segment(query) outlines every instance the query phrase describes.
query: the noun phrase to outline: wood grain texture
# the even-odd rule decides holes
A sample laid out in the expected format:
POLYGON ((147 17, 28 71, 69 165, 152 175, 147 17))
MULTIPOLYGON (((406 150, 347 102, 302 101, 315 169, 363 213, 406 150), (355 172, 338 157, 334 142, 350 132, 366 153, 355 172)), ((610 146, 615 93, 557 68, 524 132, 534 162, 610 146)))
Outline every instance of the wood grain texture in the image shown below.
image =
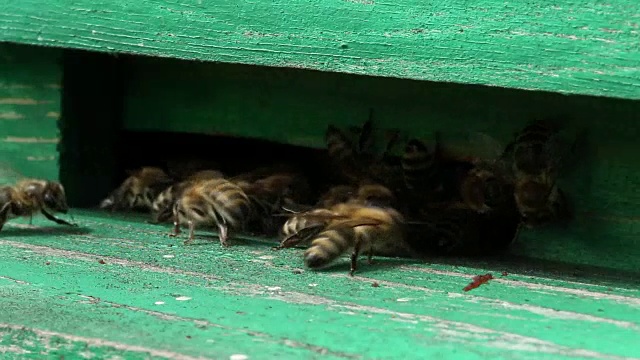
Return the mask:
POLYGON ((486 0, 464 3, 406 0, 392 2, 331 0, 327 1, 295 0, 268 2, 249 1, 153 0, 144 1, 24 0, 19 2, 5 1, 0 4, 0 41, 5 41, 81 49, 212 61, 310 69, 380 76, 495 86, 636 99, 640 98, 640 51, 637 46, 640 6, 635 0, 613 0, 605 3, 595 0, 576 0, 560 2, 503 2, 486 0))
POLYGON ((592 272, 581 278, 569 274, 551 275, 552 266, 540 272, 527 267, 496 264, 453 266, 436 262, 429 264, 379 258, 370 266, 364 261, 356 278, 347 276, 348 259, 325 271, 302 271, 301 249, 273 252, 265 241, 235 240, 232 248, 222 249, 211 234, 200 234, 197 245, 187 247, 166 235, 170 228, 146 224, 139 218, 75 211, 81 228, 70 230, 35 219, 33 228, 19 221, 6 224, 0 244, 0 314, 0 348, 11 355, 33 350, 50 354, 78 356, 85 352, 108 358, 110 354, 134 358, 209 359, 244 355, 250 358, 411 359, 415 358, 496 359, 582 358, 619 360, 640 358, 640 347, 635 340, 640 336, 640 296, 637 279, 616 275, 603 278, 592 272), (470 292, 461 291, 473 275, 492 271, 498 279, 470 292), (506 270, 510 275, 500 278, 499 273, 506 270))
POLYGON ((3 156, 0 160, 0 183, 7 181, 7 167, 25 176, 58 180, 58 158, 56 148, 59 138, 57 122, 60 115, 61 77, 62 73, 59 62, 61 50, 0 43, 0 152, 3 156))

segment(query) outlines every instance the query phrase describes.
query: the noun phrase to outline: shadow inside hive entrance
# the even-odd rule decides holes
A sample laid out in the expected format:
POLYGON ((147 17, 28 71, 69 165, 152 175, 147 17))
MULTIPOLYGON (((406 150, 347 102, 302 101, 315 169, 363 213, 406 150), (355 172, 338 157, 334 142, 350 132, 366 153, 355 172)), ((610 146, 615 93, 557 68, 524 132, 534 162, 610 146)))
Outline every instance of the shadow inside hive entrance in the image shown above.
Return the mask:
MULTIPOLYGON (((307 174, 316 197, 330 185, 336 183, 332 167, 324 150, 287 145, 261 140, 180 133, 165 133, 123 132, 120 160, 121 165, 120 179, 125 178, 125 171, 143 166, 159 166, 170 172, 209 168, 214 168, 232 176, 256 167, 280 163, 286 163, 307 174)), ((607 283, 630 284, 636 287, 639 272, 614 269, 603 266, 594 266, 573 263, 569 260, 546 259, 533 253, 526 254, 510 251, 503 255, 476 257, 457 257, 435 256, 420 260, 402 260, 402 264, 446 264, 456 266, 474 266, 487 268, 499 273, 503 271, 560 278, 574 281, 582 279, 607 283)), ((204 228, 198 228, 195 242, 190 246, 220 246, 216 233, 204 228)), ((367 265, 365 256, 359 262, 359 271, 372 271, 379 268, 392 268, 399 260, 376 257, 376 263, 367 265)), ((231 239, 232 245, 251 246, 255 239, 246 240, 241 236, 236 240, 231 239)), ((341 262, 324 269, 323 271, 341 271, 345 264, 341 262)), ((183 230, 179 243, 186 239, 187 233, 183 230)), ((595 222, 588 222, 590 230, 595 226, 595 222)), ((556 243, 561 244, 561 239, 554 239, 556 243)), ((272 238, 263 242, 273 243, 272 238)), ((158 226, 170 230, 170 226, 158 226)))

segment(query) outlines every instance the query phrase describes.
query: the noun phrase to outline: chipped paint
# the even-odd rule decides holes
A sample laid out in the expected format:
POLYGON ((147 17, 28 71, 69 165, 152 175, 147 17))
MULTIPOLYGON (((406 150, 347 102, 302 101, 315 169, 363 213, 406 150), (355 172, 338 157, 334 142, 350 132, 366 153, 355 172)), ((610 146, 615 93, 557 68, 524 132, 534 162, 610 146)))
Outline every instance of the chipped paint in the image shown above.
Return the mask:
POLYGON ((9 111, 7 112, 0 112, 0 120, 14 120, 23 119, 24 117, 25 116, 14 111, 9 111))
POLYGON ((37 105, 42 103, 37 100, 32 98, 0 98, 0 105, 37 105))
POLYGON ((60 139, 58 138, 51 138, 29 137, 20 137, 8 136, 3 139, 4 142, 17 143, 48 143, 55 144, 59 143, 60 139))
POLYGON ((179 360, 204 360, 207 358, 201 357, 194 357, 170 351, 147 348, 146 347, 115 342, 97 338, 92 338, 34 328, 28 328, 21 325, 14 324, 0 323, 0 329, 5 328, 16 330, 33 332, 39 336, 39 339, 48 344, 48 350, 53 350, 56 343, 51 341, 51 338, 56 337, 75 342, 82 342, 90 346, 104 346, 126 351, 140 353, 145 353, 153 356, 157 356, 179 360))

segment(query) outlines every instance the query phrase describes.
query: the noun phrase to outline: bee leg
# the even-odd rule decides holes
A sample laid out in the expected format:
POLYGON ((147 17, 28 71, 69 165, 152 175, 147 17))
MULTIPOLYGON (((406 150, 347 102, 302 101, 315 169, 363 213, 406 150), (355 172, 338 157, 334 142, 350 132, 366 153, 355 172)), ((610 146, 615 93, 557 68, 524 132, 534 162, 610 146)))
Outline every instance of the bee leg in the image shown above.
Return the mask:
POLYGON ((171 237, 176 237, 181 233, 180 224, 180 220, 177 209, 174 205, 173 214, 173 224, 174 226, 172 232, 168 235, 171 237))
POLYGON ((31 227, 32 223, 33 215, 30 215, 30 219, 29 224, 31 227))
POLYGON ((371 248, 370 247, 367 258, 367 262, 370 266, 373 262, 373 258, 372 260, 373 254, 373 249, 371 248))
POLYGON ((0 210, 0 232, 7 220, 9 212, 10 207, 9 204, 11 203, 6 203, 0 210))
POLYGON ((219 232, 219 237, 221 245, 225 247, 229 246, 227 242, 228 234, 228 228, 226 224, 218 224, 219 232))
POLYGON ((353 276, 357 268, 357 259, 359 255, 361 243, 359 240, 355 244, 353 252, 351 256, 351 266, 349 276, 353 276))
POLYGON ((68 222, 64 220, 60 219, 57 218, 45 210, 43 209, 42 208, 41 212, 47 219, 61 225, 64 225, 77 227, 79 225, 72 223, 68 222))
POLYGON ((195 224, 193 221, 188 221, 189 231, 189 235, 188 239, 183 242, 184 245, 188 245, 194 242, 195 224))

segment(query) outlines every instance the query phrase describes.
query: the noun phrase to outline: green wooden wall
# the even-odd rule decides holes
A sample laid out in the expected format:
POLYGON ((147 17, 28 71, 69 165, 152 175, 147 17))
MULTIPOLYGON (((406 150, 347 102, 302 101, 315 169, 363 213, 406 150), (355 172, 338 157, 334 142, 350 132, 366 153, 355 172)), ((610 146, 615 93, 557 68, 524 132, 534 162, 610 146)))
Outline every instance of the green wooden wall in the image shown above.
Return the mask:
POLYGON ((640 99, 640 50, 637 45, 640 3, 634 0, 582 0, 529 2, 480 0, 464 2, 405 0, 386 2, 371 0, 299 0, 251 1, 154 0, 136 1, 117 0, 97 2, 89 0, 23 0, 0 2, 0 40, 96 51, 141 54, 165 57, 309 69, 370 75, 429 80, 640 99))
POLYGON ((9 176, 6 167, 24 176, 54 179, 58 179, 58 154, 56 149, 59 139, 57 122, 60 116, 61 90, 61 77, 62 73, 60 62, 61 50, 56 49, 0 43, 0 178, 9 176))
POLYGON ((581 147, 579 162, 566 173, 562 183, 576 203, 577 219, 569 230, 550 229, 524 232, 516 253, 552 261, 566 261, 632 271, 638 270, 637 260, 640 256, 639 226, 640 180, 637 175, 640 127, 637 121, 640 110, 640 103, 634 101, 505 89, 315 72, 302 70, 199 63, 143 58, 127 59, 128 82, 123 117, 125 129, 140 131, 158 130, 215 134, 219 133, 265 138, 292 144, 322 147, 324 131, 328 122, 344 125, 360 124, 367 119, 370 107, 374 109, 374 120, 383 127, 397 127, 429 141, 434 131, 441 130, 447 145, 472 151, 466 138, 470 132, 485 132, 503 143, 526 122, 535 118, 550 116, 561 117, 567 129, 576 132, 587 129, 587 144, 581 147))

